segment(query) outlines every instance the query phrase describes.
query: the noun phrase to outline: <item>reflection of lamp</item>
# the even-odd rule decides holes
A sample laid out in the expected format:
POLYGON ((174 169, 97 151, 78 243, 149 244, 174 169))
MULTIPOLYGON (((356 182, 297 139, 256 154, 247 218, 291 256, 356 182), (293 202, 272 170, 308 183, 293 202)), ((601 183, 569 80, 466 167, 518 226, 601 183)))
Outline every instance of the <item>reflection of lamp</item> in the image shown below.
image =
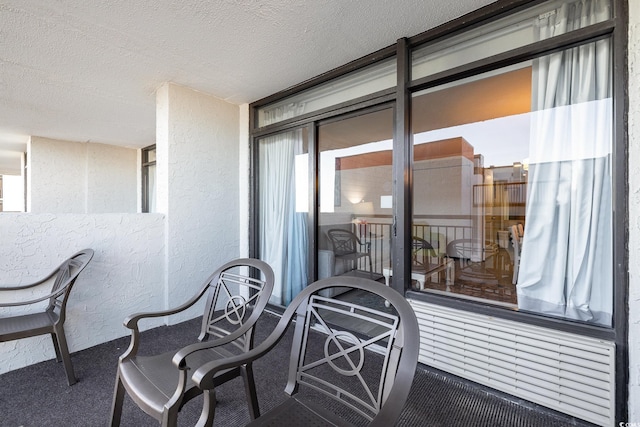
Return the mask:
POLYGON ((390 195, 383 195, 385 196, 380 196, 380 207, 383 208, 392 208, 392 196, 390 195))

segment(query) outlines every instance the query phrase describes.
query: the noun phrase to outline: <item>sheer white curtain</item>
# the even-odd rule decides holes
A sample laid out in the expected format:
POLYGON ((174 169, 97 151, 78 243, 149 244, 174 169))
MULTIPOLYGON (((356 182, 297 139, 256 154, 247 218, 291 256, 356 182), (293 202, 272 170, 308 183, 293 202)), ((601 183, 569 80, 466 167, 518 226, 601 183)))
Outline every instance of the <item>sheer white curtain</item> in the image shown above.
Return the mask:
MULTIPOLYGON (((281 305, 287 305, 296 294, 308 284, 308 257, 307 212, 296 212, 295 191, 296 172, 295 167, 295 155, 303 153, 302 130, 292 130, 261 139, 259 143, 259 186, 259 224, 260 258, 271 266, 275 275, 275 286, 270 302, 281 305)), ((281 106, 279 114, 288 114, 281 106)), ((297 178, 308 180, 306 176, 297 178)))
MULTIPOLYGON (((517 288, 518 304, 521 309, 606 325, 611 325, 613 290, 611 171, 612 117, 610 41, 602 40, 540 58, 533 63, 533 76, 530 162, 526 222, 517 288)), ((607 18, 610 13, 609 2, 597 0, 582 0, 567 4, 541 17, 537 24, 541 39, 561 34, 607 18)))

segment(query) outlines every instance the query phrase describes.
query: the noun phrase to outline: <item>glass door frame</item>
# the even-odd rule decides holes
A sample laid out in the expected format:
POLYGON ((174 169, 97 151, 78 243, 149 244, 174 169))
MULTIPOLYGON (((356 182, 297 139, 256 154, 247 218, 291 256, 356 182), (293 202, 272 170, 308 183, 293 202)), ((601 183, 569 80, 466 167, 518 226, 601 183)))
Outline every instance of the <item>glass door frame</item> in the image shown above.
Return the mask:
MULTIPOLYGON (((394 100, 385 100, 385 101, 355 109, 352 108, 347 111, 338 113, 328 118, 312 122, 313 132, 309 135, 313 135, 309 140, 309 152, 312 153, 310 161, 310 182, 313 182, 313 189, 310 193, 312 199, 311 203, 313 207, 313 216, 309 218, 310 236, 310 249, 313 255, 310 259, 310 271, 309 277, 316 281, 318 277, 318 273, 317 262, 319 249, 318 244, 319 237, 318 232, 320 220, 320 198, 319 169, 320 165, 319 138, 318 134, 320 126, 345 120, 384 110, 391 110, 393 121, 395 121, 396 107, 394 100)), ((395 154, 397 143, 395 136, 395 132, 392 131, 392 197, 395 201, 395 196, 397 183, 394 175, 396 168, 394 163, 396 159, 395 154)), ((404 282, 399 279, 391 286, 403 295, 405 289, 404 282)), ((396 251, 397 245, 395 242, 395 237, 392 233, 391 247, 391 259, 397 256, 396 251)), ((395 208, 394 206, 392 216, 395 217, 395 208)), ((392 225, 391 229, 393 234, 394 225, 392 225)))

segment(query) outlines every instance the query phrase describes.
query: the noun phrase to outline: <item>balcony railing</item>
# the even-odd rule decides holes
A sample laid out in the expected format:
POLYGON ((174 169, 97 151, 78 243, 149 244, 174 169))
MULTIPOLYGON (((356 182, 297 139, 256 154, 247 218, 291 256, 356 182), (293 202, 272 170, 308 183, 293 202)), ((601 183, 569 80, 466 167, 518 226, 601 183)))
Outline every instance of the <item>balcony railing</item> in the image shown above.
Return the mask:
MULTIPOLYGON (((468 216, 416 216, 412 228, 412 236, 420 237, 430 243, 438 255, 446 255, 446 245, 453 240, 477 238, 473 225, 474 217, 468 216)), ((382 274, 383 268, 391 268, 391 256, 392 218, 388 216, 377 216, 368 218, 361 218, 359 222, 355 224, 356 232, 363 243, 370 243, 373 273, 382 274)), ((359 269, 365 270, 368 268, 361 259, 359 269)))

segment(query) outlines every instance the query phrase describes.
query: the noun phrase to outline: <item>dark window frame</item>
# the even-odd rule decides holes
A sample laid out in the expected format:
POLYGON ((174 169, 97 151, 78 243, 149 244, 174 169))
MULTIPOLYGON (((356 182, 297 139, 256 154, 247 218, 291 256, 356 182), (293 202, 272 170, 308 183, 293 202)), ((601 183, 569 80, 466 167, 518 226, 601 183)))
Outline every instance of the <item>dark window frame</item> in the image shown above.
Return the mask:
POLYGON ((145 147, 141 149, 141 187, 142 185, 141 194, 141 209, 142 213, 150 213, 150 207, 149 192, 150 188, 149 177, 149 172, 150 166, 156 166, 156 160, 149 161, 149 153, 156 150, 156 146, 154 143, 153 145, 145 147))
MULTIPOLYGON (((394 178, 397 183, 395 191, 398 198, 393 213, 397 229, 394 257, 394 278, 404 285, 405 295, 414 299, 457 308, 472 312, 596 338, 614 341, 616 345, 616 419, 625 420, 628 412, 628 272, 628 168, 627 164, 628 138, 627 124, 628 108, 628 73, 627 60, 628 20, 628 0, 611 0, 613 11, 612 19, 544 41, 531 44, 413 81, 410 78, 410 58, 412 50, 422 45, 453 36, 545 2, 546 0, 501 0, 447 23, 412 37, 399 39, 395 44, 285 90, 250 104, 250 148, 252 155, 250 184, 251 188, 251 220, 250 256, 258 256, 256 225, 257 158, 255 154, 258 138, 269 133, 277 133, 287 128, 309 126, 310 135, 315 135, 318 121, 395 99, 396 104, 394 138, 394 178), (410 97, 417 91, 506 66, 605 37, 611 37, 613 60, 613 227, 614 291, 613 324, 611 328, 505 309, 487 303, 466 301, 458 298, 419 293, 408 290, 409 257, 400 257, 400 250, 410 238, 412 183, 410 138, 410 97), (387 58, 395 54, 397 59, 397 87, 266 127, 258 128, 256 118, 258 108, 387 58)), ((314 191, 318 188, 317 177, 311 177, 314 191)), ((315 225, 317 212, 311 219, 315 225)))

